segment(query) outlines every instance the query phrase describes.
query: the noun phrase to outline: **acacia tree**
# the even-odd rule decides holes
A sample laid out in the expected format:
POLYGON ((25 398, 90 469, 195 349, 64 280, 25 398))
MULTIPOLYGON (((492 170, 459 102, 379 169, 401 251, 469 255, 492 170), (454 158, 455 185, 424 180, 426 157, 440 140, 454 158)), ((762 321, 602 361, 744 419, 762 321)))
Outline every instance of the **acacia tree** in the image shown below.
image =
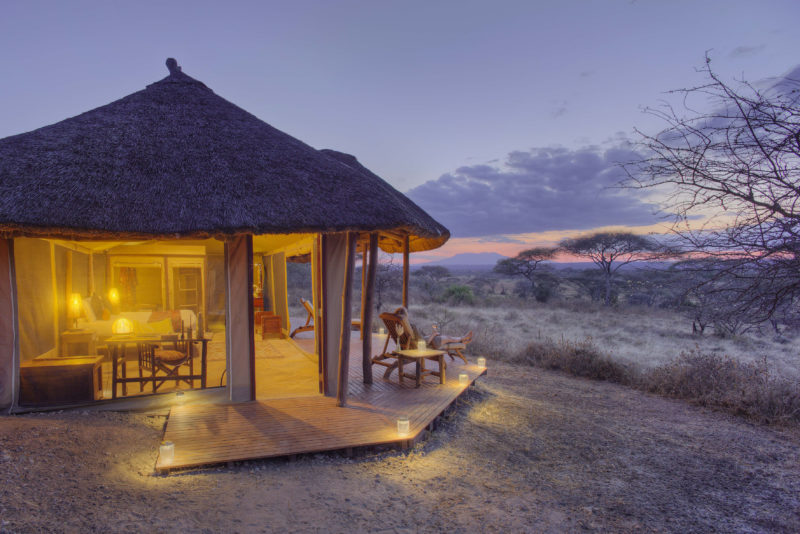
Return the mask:
POLYGON ((664 257, 665 253, 657 242, 645 236, 621 232, 600 232, 580 237, 563 239, 558 245, 563 252, 590 259, 603 273, 605 289, 604 305, 610 306, 611 300, 612 279, 619 269, 623 266, 634 262, 664 257))
POLYGON ((441 292, 441 287, 443 280, 451 276, 450 272, 445 266, 431 265, 424 265, 412 271, 413 277, 418 280, 422 288, 427 295, 434 297, 437 293, 441 292))
POLYGON ((522 276, 527 279, 530 284, 532 293, 536 294, 536 282, 540 275, 537 270, 542 262, 552 260, 558 252, 558 248, 546 247, 537 247, 520 252, 515 257, 503 259, 498 261, 494 268, 494 272, 501 274, 512 276, 522 276))
POLYGON ((729 299, 740 313, 764 320, 800 297, 800 114, 800 81, 787 79, 763 91, 746 82, 727 83, 712 70, 710 60, 707 56, 703 71, 707 80, 705 84, 671 92, 683 97, 683 108, 677 109, 670 106, 648 111, 667 122, 666 128, 654 136, 638 131, 643 159, 624 166, 629 175, 628 186, 639 188, 656 188, 669 194, 665 204, 677 217, 675 230, 687 251, 708 259, 715 275, 707 283, 713 285, 720 279, 737 281, 723 286, 737 288, 737 299, 729 299), (711 111, 697 111, 693 101, 697 97, 713 102, 711 111), (707 221, 698 228, 689 223, 700 216, 707 221))

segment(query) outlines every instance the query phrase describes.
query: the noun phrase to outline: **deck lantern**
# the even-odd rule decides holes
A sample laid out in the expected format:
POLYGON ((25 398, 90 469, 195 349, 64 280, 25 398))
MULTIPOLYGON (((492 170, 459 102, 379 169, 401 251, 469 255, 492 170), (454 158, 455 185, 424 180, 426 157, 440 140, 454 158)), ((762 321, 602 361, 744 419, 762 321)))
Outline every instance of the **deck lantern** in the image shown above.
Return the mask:
POLYGON ((469 375, 465 372, 460 372, 459 375, 458 380, 459 378, 459 384, 464 385, 468 384, 469 382, 469 375))
POLYGON ((386 335, 385 329, 384 327, 380 327, 378 331, 378 334, 381 336, 386 335))
POLYGON ((420 340, 417 342, 417 346, 418 350, 424 351, 427 350, 427 345, 426 341, 422 340, 420 340))
POLYGON ((174 457, 174 443, 170 441, 162 441, 159 448, 159 453, 162 466, 163 465, 169 465, 173 463, 174 457))
POLYGON ((81 295, 78 293, 72 293, 70 297, 69 308, 71 316, 74 322, 74 329, 78 330, 77 329, 77 321, 81 314, 82 308, 81 295))
POLYGON ((397 420, 397 431, 398 435, 403 436, 407 435, 409 433, 410 425, 408 416, 400 416, 397 420))
POLYGON ((477 365, 481 367, 486 367, 486 360, 484 357, 480 357, 478 358, 477 359, 477 365))
POLYGON ((132 334, 133 330, 133 323, 128 319, 123 317, 116 320, 112 325, 112 333, 115 335, 128 335, 132 334))
POLYGON ((175 395, 175 403, 178 405, 182 405, 185 403, 186 397, 183 391, 177 391, 175 395))

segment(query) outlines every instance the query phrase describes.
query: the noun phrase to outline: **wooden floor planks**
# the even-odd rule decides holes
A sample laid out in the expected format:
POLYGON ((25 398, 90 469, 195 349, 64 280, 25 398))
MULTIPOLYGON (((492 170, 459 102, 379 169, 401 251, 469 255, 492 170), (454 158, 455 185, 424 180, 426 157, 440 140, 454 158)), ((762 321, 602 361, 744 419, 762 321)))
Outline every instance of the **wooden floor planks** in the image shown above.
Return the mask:
POLYGON ((458 382, 459 372, 467 372, 470 383, 485 372, 485 368, 448 361, 447 382, 440 385, 436 376, 426 376, 420 388, 414 388, 414 380, 405 380, 402 385, 398 383, 396 370, 388 381, 382 378, 384 368, 375 366, 373 385, 363 385, 360 351, 351 355, 350 380, 350 393, 347 407, 336 407, 336 399, 319 395, 261 400, 237 404, 197 404, 172 407, 163 439, 174 443, 174 457, 172 463, 166 463, 159 457, 156 467, 159 471, 235 461, 335 450, 374 445, 399 444, 414 439, 469 386, 458 382), (400 437, 396 430, 396 419, 402 415, 408 415, 410 423, 410 432, 400 437))

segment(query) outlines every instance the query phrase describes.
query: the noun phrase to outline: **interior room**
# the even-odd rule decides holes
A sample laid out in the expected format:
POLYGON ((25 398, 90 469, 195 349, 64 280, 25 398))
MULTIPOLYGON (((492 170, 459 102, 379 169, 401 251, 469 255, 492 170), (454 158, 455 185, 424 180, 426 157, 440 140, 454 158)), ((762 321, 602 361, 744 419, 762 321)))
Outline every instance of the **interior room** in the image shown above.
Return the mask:
MULTIPOLYGON (((14 242, 20 349, 20 405, 34 407, 75 404, 181 391, 225 386, 227 368, 225 298, 226 294, 224 243, 216 239, 156 241, 74 241, 18 237, 14 242)), ((286 258, 311 257, 315 236, 311 234, 255 235, 253 247, 253 295, 257 397, 262 398, 319 394, 319 361, 314 349, 314 331, 306 333, 302 348, 288 337, 291 330, 286 283, 286 258)))

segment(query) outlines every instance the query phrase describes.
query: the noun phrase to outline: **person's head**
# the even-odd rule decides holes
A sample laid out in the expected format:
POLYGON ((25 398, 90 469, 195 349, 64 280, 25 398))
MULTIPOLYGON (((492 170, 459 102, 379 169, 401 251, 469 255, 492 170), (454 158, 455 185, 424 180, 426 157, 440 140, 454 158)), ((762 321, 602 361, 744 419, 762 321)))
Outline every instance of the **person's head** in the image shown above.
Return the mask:
POLYGON ((394 315, 396 315, 402 319, 403 318, 407 318, 408 316, 408 312, 406 308, 401 306, 394 311, 394 315))

